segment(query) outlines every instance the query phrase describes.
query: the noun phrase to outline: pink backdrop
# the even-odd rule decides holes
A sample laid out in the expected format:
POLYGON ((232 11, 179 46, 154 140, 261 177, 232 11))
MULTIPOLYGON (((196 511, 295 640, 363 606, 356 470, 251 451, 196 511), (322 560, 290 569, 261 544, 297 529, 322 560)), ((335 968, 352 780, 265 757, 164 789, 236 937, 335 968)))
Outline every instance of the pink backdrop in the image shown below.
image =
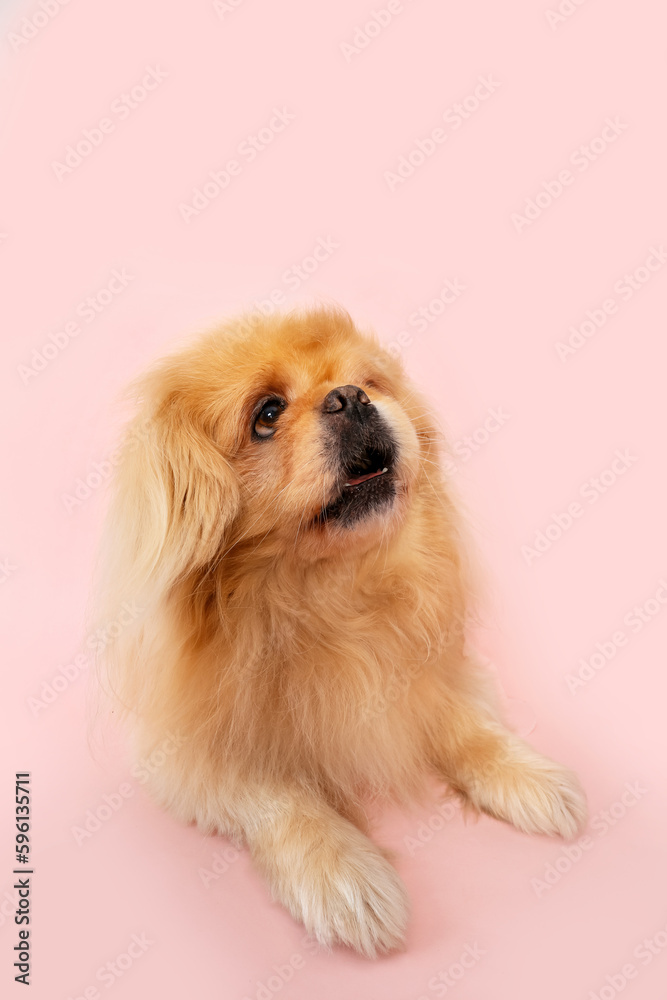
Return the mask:
POLYGON ((32 998, 157 997, 431 1000, 436 997, 562 1000, 659 1000, 667 982, 664 642, 667 622, 664 309, 667 272, 664 11, 647 0, 554 0, 445 4, 434 0, 316 3, 305 0, 165 3, 154 0, 35 0, 2 6, 0 257, 3 362, 0 372, 7 456, 0 539, 0 606, 4 616, 0 956, 2 989, 23 996, 13 979, 13 773, 30 769, 33 795, 32 998), (266 307, 335 299, 400 353, 409 372, 427 391, 453 442, 448 474, 463 503, 489 574, 486 621, 477 643, 496 668, 518 726, 539 748, 577 769, 589 794, 591 819, 585 839, 573 846, 525 835, 487 818, 465 825, 458 810, 384 815, 377 838, 393 849, 414 904, 406 951, 373 964, 343 950, 319 954, 268 894, 245 854, 174 821, 148 801, 139 772, 113 740, 93 756, 86 733, 86 604, 119 422, 115 401, 128 379, 187 335, 257 301, 266 307))

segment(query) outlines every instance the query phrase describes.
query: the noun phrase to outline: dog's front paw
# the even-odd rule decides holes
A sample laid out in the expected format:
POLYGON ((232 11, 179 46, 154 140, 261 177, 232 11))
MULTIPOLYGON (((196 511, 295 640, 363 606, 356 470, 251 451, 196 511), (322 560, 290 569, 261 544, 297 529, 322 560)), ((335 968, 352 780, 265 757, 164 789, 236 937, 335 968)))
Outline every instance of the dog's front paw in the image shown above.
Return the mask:
POLYGON ((369 957, 398 948, 402 945, 408 916, 408 900, 404 886, 392 866, 379 853, 369 850, 349 853, 338 858, 333 864, 315 875, 305 909, 304 920, 309 931, 326 946, 338 941, 369 957))
POLYGON ((297 879, 282 883, 276 894, 292 913, 320 943, 328 947, 336 943, 344 944, 370 958, 401 947, 403 943, 409 908, 407 893, 397 873, 373 845, 359 834, 358 841, 346 844, 342 850, 315 852, 308 860, 297 879))
POLYGON ((527 747, 526 752, 515 759, 494 768, 494 773, 485 781, 477 783, 472 795, 468 791, 468 796, 475 807, 528 833, 562 837, 571 840, 584 828, 587 817, 586 798, 578 779, 574 773, 527 747))

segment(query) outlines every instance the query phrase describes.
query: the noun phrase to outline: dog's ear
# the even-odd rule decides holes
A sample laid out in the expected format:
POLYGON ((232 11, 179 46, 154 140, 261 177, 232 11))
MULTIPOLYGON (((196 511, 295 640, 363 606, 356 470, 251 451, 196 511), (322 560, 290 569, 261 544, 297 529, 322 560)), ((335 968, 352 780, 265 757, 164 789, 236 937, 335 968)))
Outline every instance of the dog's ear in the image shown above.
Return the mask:
POLYGON ((180 579, 210 562, 218 555, 239 507, 238 481, 232 464, 223 454, 201 415, 179 393, 171 393, 168 397, 148 403, 129 429, 120 453, 109 523, 109 558, 114 566, 115 585, 141 602, 151 604, 151 599, 164 594, 180 579))

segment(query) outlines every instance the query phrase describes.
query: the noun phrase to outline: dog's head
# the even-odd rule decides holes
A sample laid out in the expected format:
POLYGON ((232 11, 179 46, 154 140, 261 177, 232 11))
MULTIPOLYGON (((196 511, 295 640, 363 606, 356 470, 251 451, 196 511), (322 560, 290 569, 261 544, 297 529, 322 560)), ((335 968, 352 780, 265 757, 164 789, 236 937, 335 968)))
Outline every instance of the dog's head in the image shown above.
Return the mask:
POLYGON ((264 553, 311 560, 342 551, 364 551, 397 530, 408 513, 423 464, 432 450, 434 434, 428 415, 404 377, 400 365, 372 339, 358 332, 347 314, 327 309, 302 314, 239 322, 201 340, 185 352, 163 362, 143 383, 144 410, 138 417, 140 432, 130 434, 119 476, 117 515, 125 512, 135 526, 123 543, 133 548, 135 562, 172 578, 220 559, 227 551, 264 553))

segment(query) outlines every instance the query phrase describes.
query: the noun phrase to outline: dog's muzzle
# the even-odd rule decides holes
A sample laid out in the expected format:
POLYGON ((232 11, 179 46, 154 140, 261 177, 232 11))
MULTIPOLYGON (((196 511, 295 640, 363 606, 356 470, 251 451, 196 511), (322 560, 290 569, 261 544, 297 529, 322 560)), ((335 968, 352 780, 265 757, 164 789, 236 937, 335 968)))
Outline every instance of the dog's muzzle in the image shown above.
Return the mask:
POLYGON ((345 385, 331 390, 325 397, 321 406, 326 446, 330 462, 335 470, 337 483, 327 504, 323 506, 316 520, 320 523, 335 521, 348 525, 377 512, 393 502, 396 494, 395 471, 397 446, 390 428, 364 390, 354 385, 345 385))

